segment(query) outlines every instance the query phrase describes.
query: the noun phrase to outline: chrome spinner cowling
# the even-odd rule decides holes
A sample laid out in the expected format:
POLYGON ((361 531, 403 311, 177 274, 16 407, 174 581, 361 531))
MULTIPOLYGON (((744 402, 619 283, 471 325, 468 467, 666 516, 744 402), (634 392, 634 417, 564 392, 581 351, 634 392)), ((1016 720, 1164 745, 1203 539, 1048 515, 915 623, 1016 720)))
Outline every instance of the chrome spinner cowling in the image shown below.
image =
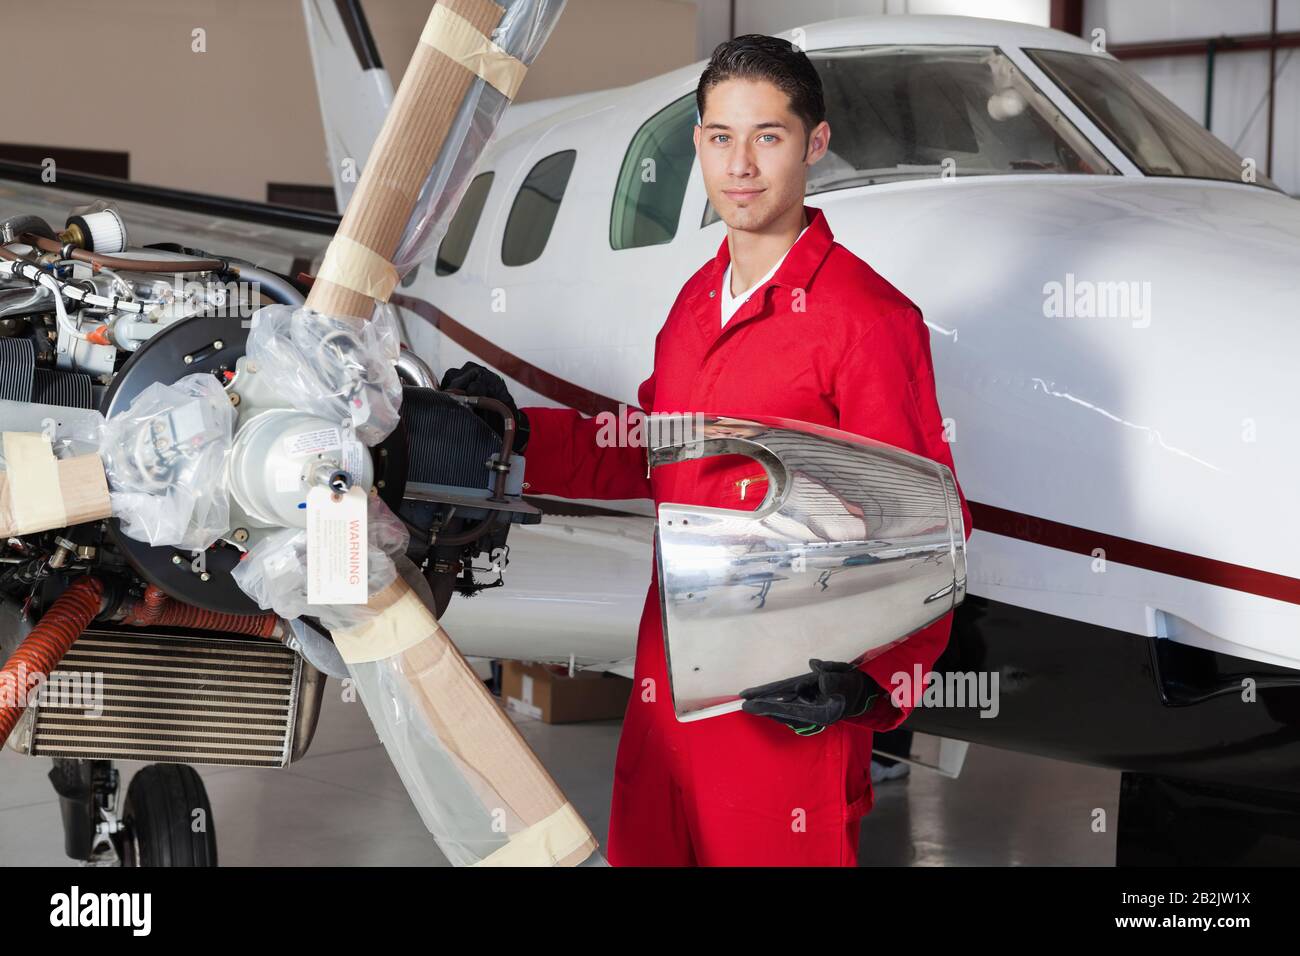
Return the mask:
POLYGON ((693 720, 739 710, 740 690, 807 672, 809 658, 863 662, 942 617, 963 600, 966 586, 965 528, 956 484, 950 468, 927 458, 836 429, 780 418, 694 416, 651 416, 647 426, 650 467, 717 455, 746 454, 768 472, 767 495, 754 511, 665 503, 659 505, 656 550, 662 614, 674 708, 679 720, 693 720))

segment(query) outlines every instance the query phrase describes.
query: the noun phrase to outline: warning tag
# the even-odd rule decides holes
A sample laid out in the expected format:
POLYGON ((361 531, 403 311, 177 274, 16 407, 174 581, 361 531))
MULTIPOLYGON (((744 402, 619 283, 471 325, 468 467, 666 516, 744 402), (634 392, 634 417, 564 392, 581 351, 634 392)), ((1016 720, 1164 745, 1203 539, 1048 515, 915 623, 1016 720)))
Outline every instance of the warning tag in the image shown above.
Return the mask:
POLYGON ((354 486, 345 494, 338 494, 323 486, 315 486, 309 490, 307 497, 307 560, 308 602, 312 604, 366 604, 368 599, 368 552, 366 492, 359 486, 354 486))

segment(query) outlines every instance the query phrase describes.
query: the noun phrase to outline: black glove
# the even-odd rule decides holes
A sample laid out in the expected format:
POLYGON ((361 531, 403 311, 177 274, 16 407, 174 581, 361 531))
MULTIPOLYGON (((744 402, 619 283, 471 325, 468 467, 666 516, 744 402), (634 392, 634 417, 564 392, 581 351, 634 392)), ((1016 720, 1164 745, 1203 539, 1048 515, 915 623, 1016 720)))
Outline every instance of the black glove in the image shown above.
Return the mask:
MULTIPOLYGON (((457 369, 450 369, 445 373, 439 386, 443 390, 455 389, 471 396, 483 396, 501 401, 509 407, 516 420, 516 431, 513 447, 514 453, 523 453, 529 439, 530 427, 527 415, 517 407, 503 379, 495 372, 475 362, 468 362, 457 369)), ((488 424, 497 435, 501 436, 503 430, 501 417, 490 409, 474 408, 475 414, 488 424)))
POLYGON ((810 659, 811 673, 740 691, 743 712, 774 718, 786 724, 804 736, 820 733, 828 725, 848 716, 860 716, 883 690, 869 676, 851 664, 810 659))

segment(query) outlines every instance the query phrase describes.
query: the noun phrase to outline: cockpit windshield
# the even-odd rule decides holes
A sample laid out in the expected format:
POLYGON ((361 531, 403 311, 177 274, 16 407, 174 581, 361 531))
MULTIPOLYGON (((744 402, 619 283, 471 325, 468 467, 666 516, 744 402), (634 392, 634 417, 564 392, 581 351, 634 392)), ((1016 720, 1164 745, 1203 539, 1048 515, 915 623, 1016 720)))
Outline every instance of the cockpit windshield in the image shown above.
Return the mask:
POLYGON ((810 57, 821 74, 831 134, 830 152, 809 171, 808 195, 851 186, 918 178, 1023 173, 1115 174, 1116 170, 1022 73, 1002 52, 992 47, 909 46, 811 52, 810 57))
POLYGON ((1116 60, 1098 56, 1050 50, 1025 51, 1135 164, 1148 176, 1184 177, 1244 182, 1277 189, 1270 179, 1199 124, 1194 121, 1136 73, 1116 60))

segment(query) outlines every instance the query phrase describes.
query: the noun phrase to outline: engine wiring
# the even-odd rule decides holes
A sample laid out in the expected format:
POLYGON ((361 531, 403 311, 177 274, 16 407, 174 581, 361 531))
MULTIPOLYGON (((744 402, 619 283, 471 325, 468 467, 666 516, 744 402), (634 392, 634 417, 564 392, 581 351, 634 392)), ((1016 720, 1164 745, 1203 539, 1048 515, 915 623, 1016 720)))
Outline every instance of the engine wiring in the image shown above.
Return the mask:
MULTIPOLYGON (((58 324, 67 334, 80 341, 90 341, 94 344, 107 344, 102 338, 101 330, 110 326, 108 322, 88 332, 79 328, 74 324, 66 306, 65 298, 85 307, 103 309, 111 313, 143 315, 150 307, 143 303, 122 300, 119 296, 104 296, 86 289, 72 282, 62 281, 36 263, 24 259, 6 249, 14 258, 4 257, 0 264, 0 277, 6 276, 25 279, 48 289, 54 293, 54 302, 58 324)), ((117 282, 123 281, 114 273, 109 273, 117 282)))

